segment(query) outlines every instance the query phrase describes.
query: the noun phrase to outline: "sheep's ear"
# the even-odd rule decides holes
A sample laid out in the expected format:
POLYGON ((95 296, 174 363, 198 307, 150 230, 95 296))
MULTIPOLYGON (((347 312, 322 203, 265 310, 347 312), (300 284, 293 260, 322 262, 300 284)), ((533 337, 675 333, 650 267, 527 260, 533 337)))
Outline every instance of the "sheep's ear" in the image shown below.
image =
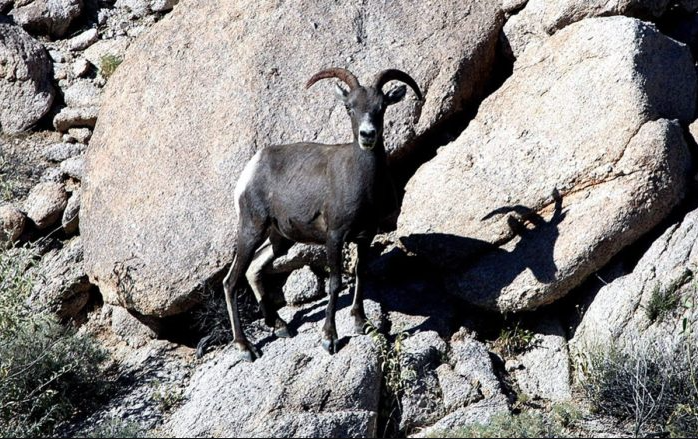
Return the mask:
POLYGON ((341 101, 346 103, 347 98, 348 94, 348 91, 343 88, 338 84, 335 84, 335 93, 336 95, 341 101))
POLYGON ((405 97, 406 91, 406 86, 402 85, 388 91, 385 96, 386 97, 387 105, 392 105, 397 103, 401 101, 405 97))

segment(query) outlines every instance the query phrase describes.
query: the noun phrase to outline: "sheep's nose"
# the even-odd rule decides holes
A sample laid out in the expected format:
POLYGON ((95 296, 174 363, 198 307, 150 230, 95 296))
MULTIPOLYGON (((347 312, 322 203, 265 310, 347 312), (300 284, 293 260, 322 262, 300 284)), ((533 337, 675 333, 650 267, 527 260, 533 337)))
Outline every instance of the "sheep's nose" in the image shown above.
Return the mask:
POLYGON ((376 132, 375 129, 371 128, 372 129, 361 129, 359 133, 362 137, 367 138, 371 138, 375 137, 376 132))

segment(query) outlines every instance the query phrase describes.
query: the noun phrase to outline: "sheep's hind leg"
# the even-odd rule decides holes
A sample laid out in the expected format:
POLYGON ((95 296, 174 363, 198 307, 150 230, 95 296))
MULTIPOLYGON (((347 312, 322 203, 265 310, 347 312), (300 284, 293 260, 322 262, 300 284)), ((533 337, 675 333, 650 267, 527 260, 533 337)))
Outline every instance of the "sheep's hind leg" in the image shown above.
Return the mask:
POLYGON ((261 355, 259 352, 248 340, 243 332, 239 316, 237 300, 238 292, 241 287, 241 277, 245 270, 250 264, 254 256, 255 250, 264 240, 264 236, 252 236, 242 237, 239 232, 238 241, 237 254, 229 272, 223 282, 228 313, 231 321, 234 339, 232 340, 236 346, 243 354, 243 358, 247 361, 252 361, 261 355))
POLYGON ((273 329, 276 336, 284 338, 293 336, 285 321, 281 319, 265 291, 262 278, 262 274, 267 272, 270 265, 275 258, 285 254, 292 243, 284 241, 283 238, 277 239, 273 232, 269 240, 256 254, 246 274, 249 283, 259 303, 266 324, 273 329))

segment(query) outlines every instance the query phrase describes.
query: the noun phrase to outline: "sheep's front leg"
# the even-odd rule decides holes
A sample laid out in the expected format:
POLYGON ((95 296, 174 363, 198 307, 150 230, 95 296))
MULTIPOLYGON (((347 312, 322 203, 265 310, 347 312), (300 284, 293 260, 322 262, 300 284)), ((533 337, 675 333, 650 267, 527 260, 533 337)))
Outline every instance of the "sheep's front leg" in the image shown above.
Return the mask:
POLYGON ((341 286, 342 252, 343 241, 339 234, 333 232, 330 236, 326 244, 327 259, 330 271, 329 292, 329 299, 326 311, 326 319, 323 328, 323 332, 322 347, 331 354, 337 353, 337 344, 338 338, 335 323, 336 302, 341 286))
POLYGON ((354 298, 351 311, 351 315, 354 317, 355 333, 358 335, 363 333, 367 321, 364 309, 363 296, 363 278, 366 271, 367 255, 369 248, 369 242, 365 241, 359 241, 357 244, 357 261, 355 269, 355 287, 354 298))

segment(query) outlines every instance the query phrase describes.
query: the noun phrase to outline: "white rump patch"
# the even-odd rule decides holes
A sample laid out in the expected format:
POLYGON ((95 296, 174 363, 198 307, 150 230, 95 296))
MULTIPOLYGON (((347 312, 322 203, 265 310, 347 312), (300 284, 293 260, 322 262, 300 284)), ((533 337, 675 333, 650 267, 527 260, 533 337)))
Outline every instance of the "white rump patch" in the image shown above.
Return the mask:
POLYGON ((246 165, 243 170, 239 178, 235 188, 234 195, 236 203, 236 208, 238 215, 240 212, 240 200, 244 192, 252 178, 255 172, 260 160, 261 154, 261 150, 256 153, 246 165))

